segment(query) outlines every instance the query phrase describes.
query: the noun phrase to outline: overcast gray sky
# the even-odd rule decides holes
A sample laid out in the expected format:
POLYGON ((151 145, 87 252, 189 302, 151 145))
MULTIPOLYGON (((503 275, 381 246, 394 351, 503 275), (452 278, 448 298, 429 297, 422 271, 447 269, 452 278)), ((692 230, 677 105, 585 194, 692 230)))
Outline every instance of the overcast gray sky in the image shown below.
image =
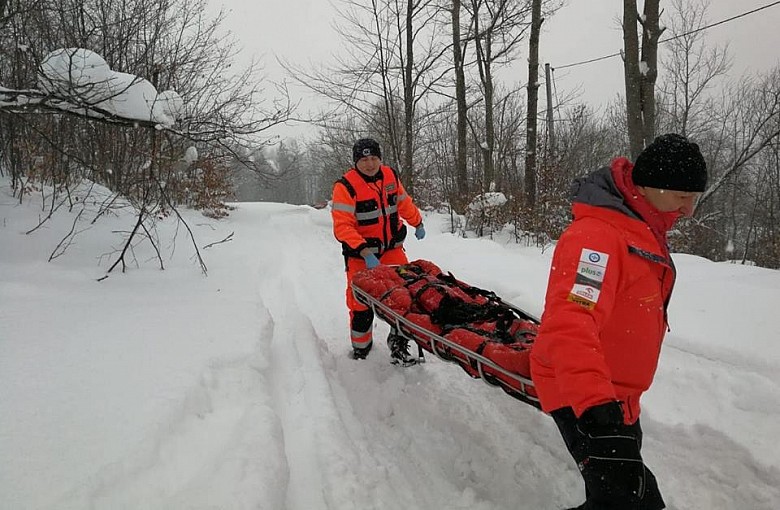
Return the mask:
MULTIPOLYGON (((239 40, 247 57, 254 54, 263 64, 270 79, 281 79, 285 76, 275 61, 277 56, 299 65, 330 61, 333 54, 339 54, 344 43, 332 27, 339 22, 334 7, 341 0, 210 0, 212 7, 223 6, 228 13, 227 26, 239 40)), ((567 5, 544 23, 540 51, 540 61, 556 67, 614 53, 622 49, 622 35, 619 27, 622 5, 621 0, 568 0, 567 5)), ((731 73, 735 78, 747 71, 765 71, 780 63, 780 4, 757 13, 708 30, 706 36, 711 44, 729 43, 734 66, 731 73)), ((555 71, 555 84, 559 92, 581 89, 581 99, 596 106, 603 104, 621 91, 623 82, 622 63, 619 56, 602 61, 555 71)), ((773 0, 711 0, 708 15, 709 23, 716 22, 771 3, 773 0)), ((524 55, 512 69, 512 83, 525 83, 527 79, 527 63, 524 55)), ((661 5, 668 13, 672 11, 670 0, 662 0, 661 5)), ((296 130, 282 130, 286 136, 296 130)))

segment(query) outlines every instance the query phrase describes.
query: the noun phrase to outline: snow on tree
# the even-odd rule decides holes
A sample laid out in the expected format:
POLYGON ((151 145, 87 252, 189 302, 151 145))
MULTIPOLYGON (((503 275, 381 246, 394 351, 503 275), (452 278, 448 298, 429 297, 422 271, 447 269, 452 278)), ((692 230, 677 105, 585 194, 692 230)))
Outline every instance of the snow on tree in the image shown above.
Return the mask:
POLYGON ((99 54, 84 48, 60 48, 51 52, 42 59, 38 73, 38 89, 14 90, 0 87, 0 108, 12 110, 27 110, 37 108, 61 111, 93 118, 109 119, 115 121, 133 123, 141 122, 171 128, 183 109, 183 100, 177 92, 170 90, 159 93, 149 81, 135 75, 113 71, 99 54))
POLYGON ((96 104, 107 98, 110 93, 108 85, 112 72, 103 58, 99 55, 89 50, 77 48, 58 49, 45 56, 40 64, 38 76, 38 87, 47 94, 61 97, 78 99, 86 103, 96 104))
POLYGON ((488 192, 476 196, 468 206, 468 210, 473 212, 486 210, 487 209, 499 207, 507 203, 507 198, 502 192, 488 192))
POLYGON ((186 149, 183 159, 185 163, 190 164, 194 163, 198 158, 198 152, 196 147, 191 146, 186 149))

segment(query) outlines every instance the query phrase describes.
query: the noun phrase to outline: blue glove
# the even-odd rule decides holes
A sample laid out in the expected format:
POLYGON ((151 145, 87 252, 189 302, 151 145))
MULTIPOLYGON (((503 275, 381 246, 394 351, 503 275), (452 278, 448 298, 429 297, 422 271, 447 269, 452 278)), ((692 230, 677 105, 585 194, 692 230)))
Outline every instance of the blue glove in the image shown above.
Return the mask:
POLYGON ((370 253, 364 257, 367 269, 371 269, 377 267, 380 263, 378 259, 373 253, 370 253))
POLYGON ((422 240, 425 236, 426 232, 422 223, 415 228, 415 236, 418 240, 422 240))

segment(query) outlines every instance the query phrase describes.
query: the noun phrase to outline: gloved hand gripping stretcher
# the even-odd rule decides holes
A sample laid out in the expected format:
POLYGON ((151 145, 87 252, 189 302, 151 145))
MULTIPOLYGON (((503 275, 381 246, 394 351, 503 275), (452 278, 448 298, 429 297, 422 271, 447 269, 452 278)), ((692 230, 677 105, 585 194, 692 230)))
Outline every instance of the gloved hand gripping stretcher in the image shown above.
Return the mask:
POLYGON ((352 282, 352 289, 356 298, 405 337, 416 342, 418 346, 444 360, 458 363, 472 378, 480 378, 489 384, 500 387, 510 395, 536 407, 541 407, 530 376, 529 356, 540 321, 528 313, 503 301, 495 293, 474 287, 458 280, 450 273, 445 274, 431 261, 417 260, 407 264, 396 266, 382 265, 356 274, 352 282))

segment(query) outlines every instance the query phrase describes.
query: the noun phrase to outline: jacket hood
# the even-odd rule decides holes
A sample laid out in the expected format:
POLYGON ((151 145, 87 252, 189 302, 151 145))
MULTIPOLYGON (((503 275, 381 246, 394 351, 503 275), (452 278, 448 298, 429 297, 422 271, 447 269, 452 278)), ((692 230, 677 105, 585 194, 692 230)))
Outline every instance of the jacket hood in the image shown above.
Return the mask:
POLYGON ((661 251, 666 258, 670 259, 668 250, 667 233, 672 227, 679 216, 678 212, 663 212, 659 211, 637 192, 631 178, 631 171, 633 166, 629 160, 621 157, 614 160, 610 167, 601 168, 584 177, 575 180, 572 186, 572 206, 575 218, 579 215, 591 214, 578 204, 610 209, 620 212, 630 218, 644 223, 651 231, 657 240, 661 251))
POLYGON ((603 167, 583 177, 575 179, 571 188, 571 197, 573 203, 581 203, 598 207, 603 207, 615 210, 635 219, 641 220, 642 218, 626 205, 623 195, 615 183, 610 167, 603 167))

